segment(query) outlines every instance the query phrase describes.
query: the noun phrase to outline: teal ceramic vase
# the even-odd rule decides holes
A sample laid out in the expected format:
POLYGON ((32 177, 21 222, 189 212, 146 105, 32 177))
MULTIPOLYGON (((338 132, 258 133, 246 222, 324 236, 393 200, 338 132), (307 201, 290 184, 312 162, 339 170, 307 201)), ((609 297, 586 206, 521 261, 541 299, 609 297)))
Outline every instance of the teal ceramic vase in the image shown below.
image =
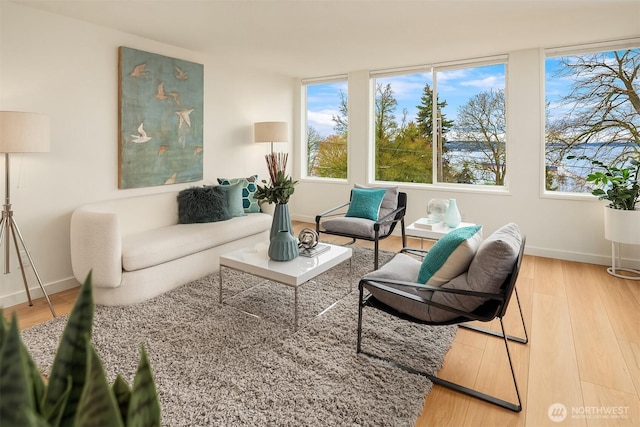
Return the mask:
POLYGON ((456 199, 449 199, 449 204, 447 210, 445 214, 445 222, 447 226, 451 228, 455 228, 459 226, 461 222, 461 216, 459 211, 457 207, 456 199))
POLYGON ((288 261, 298 257, 298 247, 297 240, 292 235, 289 230, 284 229, 279 231, 271 240, 268 252, 269 258, 276 261, 288 261))
POLYGON ((272 224, 270 232, 270 240, 272 240, 279 231, 283 230, 287 230, 293 237, 293 229, 292 229, 290 216, 288 204, 276 204, 273 216, 272 224))

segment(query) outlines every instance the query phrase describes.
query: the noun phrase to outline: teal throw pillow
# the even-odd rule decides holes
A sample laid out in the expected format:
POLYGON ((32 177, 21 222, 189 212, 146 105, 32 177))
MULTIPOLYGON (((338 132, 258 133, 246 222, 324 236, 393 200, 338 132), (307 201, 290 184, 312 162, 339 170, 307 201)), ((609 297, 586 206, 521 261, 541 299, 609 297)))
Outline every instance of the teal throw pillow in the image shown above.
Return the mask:
POLYGON ((257 174, 246 178, 218 178, 217 180, 220 185, 229 185, 237 183, 241 183, 242 187, 242 195, 243 209, 245 213, 260 212, 260 207, 256 198, 255 197, 255 193, 257 189, 257 174))
POLYGON ((376 221, 378 220, 380 207, 383 199, 386 193, 385 189, 373 189, 352 188, 351 201, 347 212, 346 217, 364 218, 376 221))
POLYGON ((444 236, 433 245, 424 258, 418 275, 417 282, 437 286, 443 285, 466 271, 471 263, 482 241, 482 228, 480 225, 457 228, 451 231, 444 236))
POLYGON ((206 186, 208 187, 193 187, 179 191, 177 198, 179 223, 184 224, 214 222, 226 220, 232 217, 228 210, 226 194, 217 187, 206 186))
POLYGON ((230 214, 234 217, 248 215, 244 211, 243 204, 242 189, 243 191, 242 184, 238 182, 234 184, 224 185, 218 185, 218 191, 223 192, 226 196, 228 207, 230 214))

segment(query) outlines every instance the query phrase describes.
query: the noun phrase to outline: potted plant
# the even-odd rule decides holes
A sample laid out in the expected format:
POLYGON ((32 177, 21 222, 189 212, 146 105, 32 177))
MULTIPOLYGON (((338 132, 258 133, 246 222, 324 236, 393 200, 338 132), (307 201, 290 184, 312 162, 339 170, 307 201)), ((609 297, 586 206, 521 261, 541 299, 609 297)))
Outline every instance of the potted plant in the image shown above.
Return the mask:
MULTIPOLYGON (((262 180, 264 185, 258 185, 255 196, 259 203, 275 204, 272 225, 270 233, 270 239, 272 242, 278 233, 282 231, 287 231, 293 241, 286 244, 293 248, 294 243, 297 248, 297 243, 293 237, 293 233, 288 206, 288 202, 295 189, 297 182, 290 176, 285 173, 288 156, 286 153, 272 153, 265 156, 267 163, 270 181, 262 180)), ((274 259, 282 261, 298 256, 296 248, 295 255, 292 248, 287 254, 282 254, 276 255, 274 259)))
MULTIPOLYGON (((610 241, 627 244, 640 245, 640 208, 637 207, 640 200, 640 185, 638 181, 640 173, 640 161, 636 159, 630 159, 628 167, 621 168, 582 156, 568 156, 575 159, 588 160, 597 169, 586 177, 586 181, 598 186, 591 193, 600 199, 610 201, 604 208, 605 238, 610 241)), ((615 266, 608 271, 615 275, 615 266)))
POLYGON ((110 385, 91 338, 94 310, 91 273, 90 272, 81 289, 63 332, 48 379, 43 377, 20 337, 15 312, 8 326, 0 307, 0 387, 2 398, 0 402, 0 425, 38 426, 97 425, 110 426, 124 426, 161 425, 161 408, 152 372, 144 346, 142 346, 138 367, 131 387, 119 374, 110 385))

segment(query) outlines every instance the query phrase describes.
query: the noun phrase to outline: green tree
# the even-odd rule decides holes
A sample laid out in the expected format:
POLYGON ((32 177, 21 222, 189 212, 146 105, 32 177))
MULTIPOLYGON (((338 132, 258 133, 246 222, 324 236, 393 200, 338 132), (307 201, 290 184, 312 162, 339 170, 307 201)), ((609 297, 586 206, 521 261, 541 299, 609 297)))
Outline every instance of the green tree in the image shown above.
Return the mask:
POLYGON ((506 136, 505 99, 504 89, 479 92, 471 98, 463 105, 458 108, 458 117, 457 121, 458 139, 471 146, 474 151, 478 151, 483 155, 483 160, 475 161, 475 169, 486 172, 491 178, 487 179, 497 185, 503 185, 506 172, 506 136))
POLYGON ((318 148, 322 140, 322 136, 311 126, 308 126, 307 133, 307 176, 313 176, 313 173, 317 166, 318 148))
MULTIPOLYGON (((431 141, 433 133, 433 92, 428 83, 426 83, 420 98, 421 102, 417 107, 416 121, 422 136, 423 136, 431 141)), ((447 101, 439 101, 437 104, 437 117, 441 122, 441 131, 444 135, 454 125, 453 121, 446 119, 445 115, 440 111, 447 105, 447 101)))
POLYGON ((432 183, 432 153, 430 140, 421 134, 419 127, 412 121, 407 121, 408 112, 403 109, 401 124, 397 123, 395 113, 397 102, 390 84, 384 85, 377 85, 375 102, 376 108, 375 126, 376 148, 376 179, 384 181, 432 183))
MULTIPOLYGON (((561 99, 556 109, 565 112, 561 116, 552 118, 547 114, 546 133, 546 157, 547 169, 560 167, 570 151, 584 143, 598 143, 593 158, 605 158, 613 164, 623 166, 629 159, 640 158, 640 49, 629 49, 620 51, 591 53, 564 57, 560 59, 560 68, 553 77, 571 82, 571 91, 561 99), (621 146, 625 148, 613 151, 621 146)), ((547 190, 555 190, 561 183, 565 191, 587 191, 584 179, 565 173, 555 175, 547 180, 547 190)), ((578 166, 593 167, 588 161, 578 166)), ((550 108, 547 104, 548 113, 550 108)))
POLYGON ((314 171, 314 176, 347 179, 347 141, 346 136, 335 135, 331 135, 319 143, 318 148, 317 165, 314 171))
POLYGON ((398 127, 394 113, 397 106, 397 102, 390 84, 383 85, 378 83, 376 87, 375 108, 375 134, 376 144, 393 140, 398 127))
POLYGON ((339 115, 333 115, 332 119, 334 123, 334 130, 338 135, 345 136, 348 134, 348 111, 347 96, 341 89, 339 92, 340 99, 339 108, 339 115))

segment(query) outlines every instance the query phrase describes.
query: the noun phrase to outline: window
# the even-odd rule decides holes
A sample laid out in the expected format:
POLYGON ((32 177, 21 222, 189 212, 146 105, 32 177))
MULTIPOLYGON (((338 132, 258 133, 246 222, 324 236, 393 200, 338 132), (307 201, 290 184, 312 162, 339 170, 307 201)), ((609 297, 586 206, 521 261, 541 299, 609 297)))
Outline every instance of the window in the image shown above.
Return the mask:
POLYGON ((570 192, 588 192, 592 189, 585 179, 592 170, 591 161, 579 159, 584 156, 621 167, 625 165, 631 158, 640 159, 640 50, 637 38, 634 45, 601 47, 548 50, 545 62, 545 109, 546 113, 545 146, 545 189, 549 191, 570 192))
POLYGON ((347 102, 347 86, 346 77, 327 81, 303 81, 303 85, 306 103, 306 143, 305 147, 306 177, 317 177, 347 179, 348 125, 347 102))
POLYGON ((439 65, 408 73, 384 76, 384 72, 374 72, 375 102, 375 179, 381 181, 428 183, 437 182, 504 186, 506 173, 506 99, 505 95, 506 65, 501 58, 488 62, 451 66, 439 65))

